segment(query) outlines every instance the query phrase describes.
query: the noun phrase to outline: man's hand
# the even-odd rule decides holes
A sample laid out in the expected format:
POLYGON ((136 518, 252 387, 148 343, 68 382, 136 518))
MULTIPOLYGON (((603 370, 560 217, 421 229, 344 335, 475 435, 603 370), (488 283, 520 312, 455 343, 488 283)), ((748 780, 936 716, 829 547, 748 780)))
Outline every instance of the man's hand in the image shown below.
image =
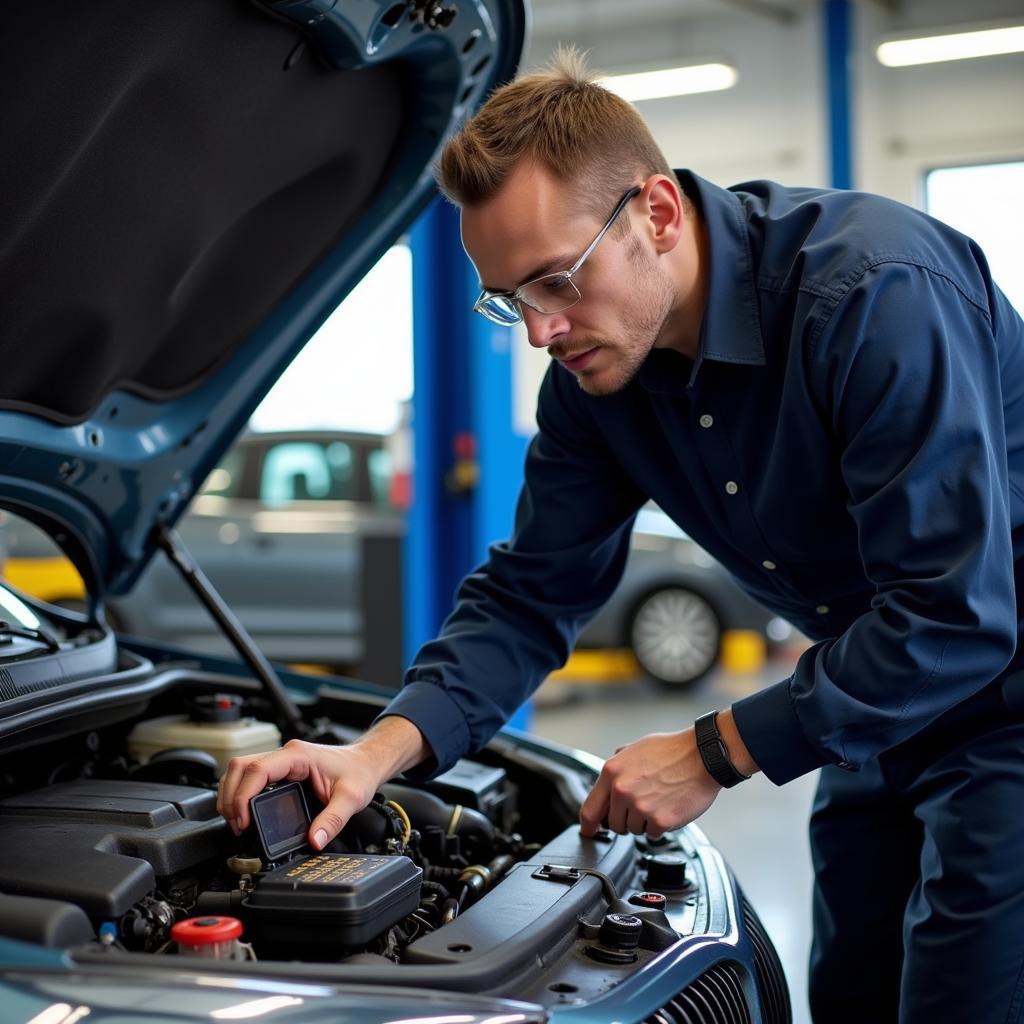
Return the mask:
POLYGON ((581 808, 581 833, 590 837, 605 821, 612 832, 642 834, 655 838, 694 820, 710 807, 722 787, 708 775, 696 746, 694 732, 692 728, 678 732, 651 734, 621 748, 606 762, 598 780, 581 808))
POLYGON ((249 800, 273 782, 310 780, 314 793, 326 807, 314 818, 309 831, 309 840, 314 849, 321 849, 337 835, 352 816, 366 806, 382 783, 428 757, 431 751, 418 729, 408 720, 397 716, 389 716, 380 720, 362 737, 350 745, 337 747, 292 740, 276 751, 232 758, 220 783, 217 808, 238 835, 250 824, 249 800))

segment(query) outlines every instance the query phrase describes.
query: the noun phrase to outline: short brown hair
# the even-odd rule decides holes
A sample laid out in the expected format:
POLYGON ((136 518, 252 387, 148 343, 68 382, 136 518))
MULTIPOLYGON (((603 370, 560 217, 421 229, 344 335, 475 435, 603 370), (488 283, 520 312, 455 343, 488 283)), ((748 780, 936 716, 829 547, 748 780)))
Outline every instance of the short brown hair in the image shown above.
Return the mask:
POLYGON ((631 104, 596 83, 594 74, 587 69, 584 55, 573 47, 560 47, 547 67, 527 74, 495 90, 475 116, 446 144, 435 169, 438 186, 455 206, 477 205, 493 198, 522 159, 534 160, 562 180, 582 185, 577 197, 581 208, 606 217, 609 206, 637 179, 660 173, 676 179, 645 121, 631 104))

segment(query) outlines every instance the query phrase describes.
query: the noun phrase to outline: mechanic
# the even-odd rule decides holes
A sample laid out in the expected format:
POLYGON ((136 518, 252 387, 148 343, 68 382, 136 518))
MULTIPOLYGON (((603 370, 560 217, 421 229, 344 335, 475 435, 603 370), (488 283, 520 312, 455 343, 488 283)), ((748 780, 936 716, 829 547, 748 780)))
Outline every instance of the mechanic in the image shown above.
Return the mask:
POLYGON ((309 778, 327 806, 312 823, 311 842, 322 848, 393 774, 428 777, 482 746, 569 652, 580 627, 611 594, 624 568, 633 516, 651 498, 755 596, 814 640, 789 677, 692 726, 636 739, 611 756, 581 810, 581 830, 659 834, 699 818, 722 790, 761 770, 776 785, 821 768, 810 831, 816 876, 810 998, 815 1021, 1000 1022, 1021 1021, 1024 988, 1024 680, 1016 600, 1024 557, 1024 323, 990 278, 984 256, 972 241, 909 207, 875 196, 754 181, 725 191, 689 172, 672 172, 636 110, 594 83, 577 54, 563 50, 551 67, 503 86, 446 147, 438 167, 439 186, 461 210, 463 243, 483 282, 475 310, 502 324, 524 321, 531 344, 550 353, 513 534, 463 581, 454 612, 412 663, 401 691, 364 737, 343 749, 293 741, 278 751, 233 759, 221 785, 220 810, 238 830, 248 824, 247 801, 272 780, 309 778))

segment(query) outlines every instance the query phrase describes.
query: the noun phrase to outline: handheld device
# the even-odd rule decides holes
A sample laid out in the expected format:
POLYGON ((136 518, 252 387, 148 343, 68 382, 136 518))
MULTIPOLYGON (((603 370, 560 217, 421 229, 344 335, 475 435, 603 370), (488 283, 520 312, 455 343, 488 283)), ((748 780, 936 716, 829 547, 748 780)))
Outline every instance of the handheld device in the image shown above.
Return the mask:
POLYGON ((300 853, 312 853, 307 837, 311 821, 305 795, 300 784, 295 782, 270 787, 249 800, 253 833, 259 846, 261 858, 265 863, 273 863, 300 853))

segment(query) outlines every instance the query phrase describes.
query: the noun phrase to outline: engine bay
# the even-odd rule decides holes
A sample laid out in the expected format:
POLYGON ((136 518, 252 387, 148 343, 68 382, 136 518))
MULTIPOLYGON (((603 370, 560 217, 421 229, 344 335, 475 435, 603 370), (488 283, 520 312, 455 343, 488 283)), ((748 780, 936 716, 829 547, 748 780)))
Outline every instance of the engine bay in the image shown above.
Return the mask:
MULTIPOLYGON (((685 938, 727 929, 732 897, 724 867, 696 829, 655 841, 603 832, 588 840, 578 834, 578 806, 593 780, 592 771, 575 756, 553 757, 548 746, 498 736, 484 751, 423 785, 393 779, 323 852, 305 846, 304 831, 274 809, 264 843, 252 832, 237 838, 216 809, 216 784, 227 758, 255 736, 257 744, 284 726, 256 681, 169 662, 146 670, 142 654, 122 648, 122 686, 58 703, 29 693, 18 699, 35 706, 31 725, 6 738, 0 764, 0 935, 66 951, 78 962, 145 957, 150 964, 178 962, 201 951, 171 936, 182 922, 240 921, 240 939, 225 946, 216 969, 273 973, 513 996, 551 1004, 591 999, 628 977, 642 964, 685 938), (300 837, 281 846, 275 828, 300 837)), ((366 727, 387 699, 318 682, 300 708, 314 742, 345 743, 366 727)), ((318 806, 309 789, 295 785, 307 805, 305 823, 318 806)), ((280 804, 299 807, 294 793, 280 804)))

